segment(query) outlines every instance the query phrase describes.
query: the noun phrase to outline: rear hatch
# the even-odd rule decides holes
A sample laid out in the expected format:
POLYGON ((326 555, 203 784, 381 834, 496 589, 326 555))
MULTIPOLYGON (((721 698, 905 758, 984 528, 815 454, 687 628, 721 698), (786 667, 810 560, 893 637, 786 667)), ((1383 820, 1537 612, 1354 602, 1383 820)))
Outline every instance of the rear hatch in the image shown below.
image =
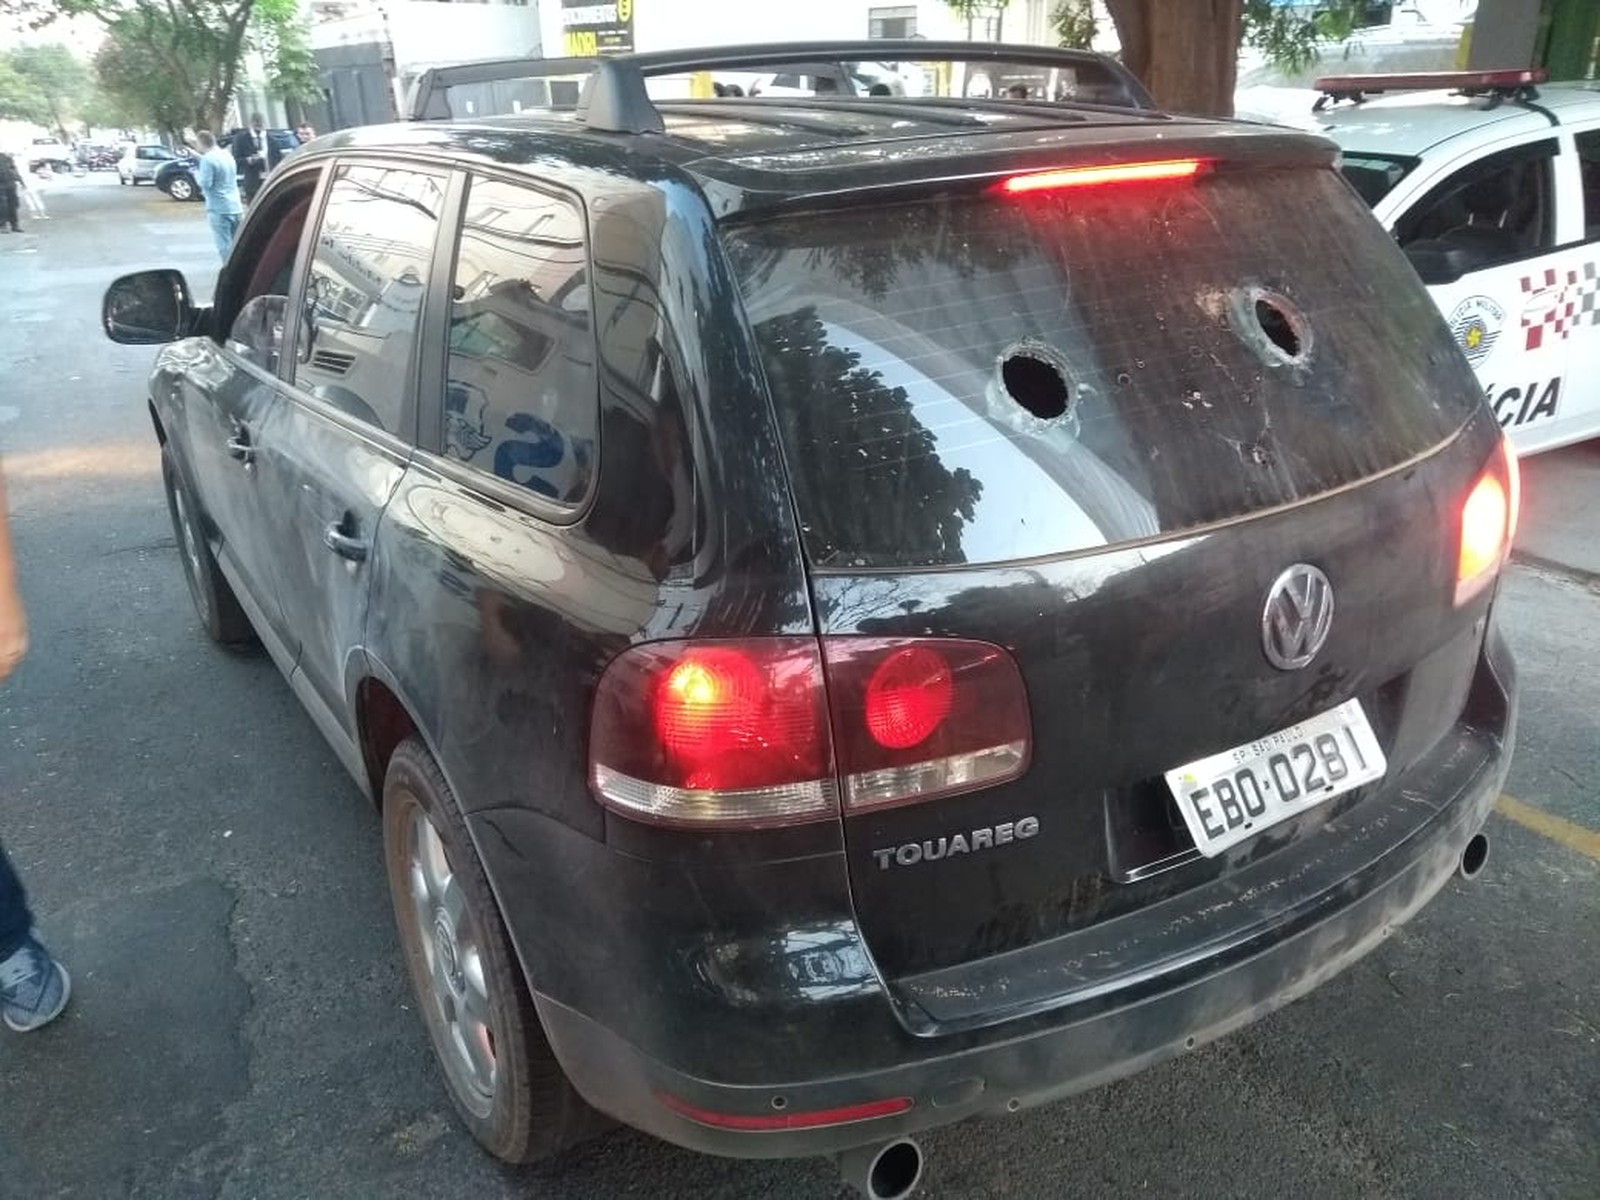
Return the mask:
MULTIPOLYGON (((1005 648, 1026 687, 1031 761, 1018 779, 941 798, 845 811, 846 838, 857 917, 880 968, 890 980, 941 971, 1079 931, 1217 882, 1303 839, 1381 784, 1358 788, 1202 856, 1163 776, 1356 699, 1394 779, 1452 724, 1477 657, 1484 603, 1455 604, 1460 503, 1497 444, 1472 376, 1420 282, 1326 160, 1310 165, 1233 166, 1202 153, 1189 165, 1127 173, 932 184, 922 193, 731 220, 723 228, 778 417, 822 635, 972 639, 1005 648), (1264 603, 1277 578, 1295 563, 1316 566, 1331 584, 1336 608, 1325 646, 1305 668, 1274 667, 1264 648, 1264 603), (1406 689, 1420 663, 1431 673, 1429 687, 1406 689)), ((1137 972, 1144 951, 1136 936, 1097 950, 1108 972, 1137 972)))

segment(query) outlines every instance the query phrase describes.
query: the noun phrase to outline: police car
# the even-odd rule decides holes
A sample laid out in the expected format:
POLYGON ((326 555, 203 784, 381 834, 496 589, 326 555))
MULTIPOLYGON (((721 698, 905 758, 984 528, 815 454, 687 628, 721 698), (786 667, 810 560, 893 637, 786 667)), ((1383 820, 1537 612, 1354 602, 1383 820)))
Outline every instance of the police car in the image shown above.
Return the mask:
POLYGON ((1494 412, 1520 452, 1535 453, 1600 435, 1600 87, 1592 83, 1544 84, 1541 71, 1510 71, 1347 76, 1319 78, 1315 126, 1340 146, 1343 173, 1411 258, 1481 382, 1494 412))

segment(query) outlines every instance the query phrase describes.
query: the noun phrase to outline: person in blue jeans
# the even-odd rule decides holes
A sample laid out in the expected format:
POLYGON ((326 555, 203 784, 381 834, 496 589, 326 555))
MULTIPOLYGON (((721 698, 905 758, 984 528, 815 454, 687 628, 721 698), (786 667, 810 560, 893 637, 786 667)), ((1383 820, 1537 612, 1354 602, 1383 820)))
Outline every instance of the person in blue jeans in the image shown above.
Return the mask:
MULTIPOLYGON (((70 979, 65 969, 55 961, 35 936, 23 887, 3 849, 0 845, 0 1020, 14 1032, 32 1031, 54 1020, 65 1009, 70 993, 70 979)), ((8 676, 27 651, 27 620, 18 591, 8 523, 4 475, 0 472, 0 680, 8 676)))
POLYGON ((243 208, 238 185, 236 161, 231 154, 217 146, 215 136, 206 129, 196 134, 196 141, 202 153, 196 172, 196 182, 204 198, 206 214, 220 259, 226 262, 241 219, 243 208))

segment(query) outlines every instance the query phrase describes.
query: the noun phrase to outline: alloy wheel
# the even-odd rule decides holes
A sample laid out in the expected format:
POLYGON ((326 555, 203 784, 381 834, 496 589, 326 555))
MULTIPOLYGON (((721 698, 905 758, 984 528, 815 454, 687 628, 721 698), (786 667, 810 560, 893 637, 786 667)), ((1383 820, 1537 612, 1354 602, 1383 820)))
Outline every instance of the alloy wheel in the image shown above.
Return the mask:
POLYGON ((472 1109, 486 1115, 492 1107, 498 1071, 492 1009, 484 967, 480 932, 463 888, 434 825, 420 805, 413 805, 409 814, 407 837, 407 877, 414 921, 411 930, 427 968, 429 1016, 442 1033, 447 1052, 441 1055, 462 1099, 472 1109))

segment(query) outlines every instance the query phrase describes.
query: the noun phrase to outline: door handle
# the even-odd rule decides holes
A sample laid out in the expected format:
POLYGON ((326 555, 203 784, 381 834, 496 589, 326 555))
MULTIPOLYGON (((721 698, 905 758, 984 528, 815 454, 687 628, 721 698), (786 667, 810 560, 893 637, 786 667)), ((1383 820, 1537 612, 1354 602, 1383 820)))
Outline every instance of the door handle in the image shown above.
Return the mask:
POLYGON ((245 431, 241 430, 233 437, 228 439, 225 444, 226 451, 230 457, 248 465, 253 462, 255 452, 245 431))
POLYGON ((368 546, 365 541, 346 532, 346 522, 341 521, 327 526, 323 534, 323 541, 326 547, 338 555, 353 562, 362 562, 367 558, 368 546))

